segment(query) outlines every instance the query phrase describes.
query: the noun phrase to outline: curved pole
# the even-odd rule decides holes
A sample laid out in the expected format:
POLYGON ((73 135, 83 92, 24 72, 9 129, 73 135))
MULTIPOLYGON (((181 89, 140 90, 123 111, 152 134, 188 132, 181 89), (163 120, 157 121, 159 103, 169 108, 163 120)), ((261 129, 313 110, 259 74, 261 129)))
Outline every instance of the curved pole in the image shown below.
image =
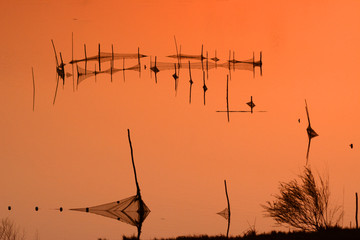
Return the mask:
POLYGON ((131 141, 130 136, 130 131, 128 128, 127 132, 128 130, 128 138, 131 152, 131 156, 132 162, 134 173, 135 181, 137 189, 137 196, 141 199, 140 193, 140 189, 138 184, 136 170, 134 160, 133 154, 133 150, 131 141))
POLYGON ((227 233, 226 237, 228 238, 230 223, 231 212, 230 211, 230 205, 227 189, 226 180, 224 180, 225 187, 225 191, 227 199, 228 209, 228 222, 227 233))

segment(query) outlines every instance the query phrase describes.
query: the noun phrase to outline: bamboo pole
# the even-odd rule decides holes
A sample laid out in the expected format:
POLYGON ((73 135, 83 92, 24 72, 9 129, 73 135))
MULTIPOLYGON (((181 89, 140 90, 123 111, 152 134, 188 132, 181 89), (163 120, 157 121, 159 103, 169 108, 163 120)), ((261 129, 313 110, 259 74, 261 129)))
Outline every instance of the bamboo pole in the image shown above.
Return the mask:
POLYGON ((203 71, 203 85, 204 99, 204 107, 206 104, 206 95, 207 87, 205 81, 205 71, 203 71))
POLYGON ((227 115, 228 123, 230 121, 229 118, 229 107, 228 92, 228 85, 229 77, 227 74, 227 82, 226 91, 226 95, 227 109, 227 115))
POLYGON ((206 51, 206 68, 207 80, 208 78, 208 51, 206 51))
POLYGON ((113 79, 112 78, 113 73, 114 61, 114 57, 113 44, 111 45, 112 51, 111 66, 110 65, 111 79, 111 83, 113 79))
POLYGON ((99 68, 99 72, 101 72, 101 61, 100 57, 101 59, 100 52, 100 42, 98 45, 98 58, 99 68))
POLYGON ((33 87, 33 110, 34 112, 35 104, 35 84, 34 75, 33 66, 32 69, 32 73, 33 87))
POLYGON ((125 58, 123 58, 123 79, 125 83, 125 58))
POLYGON ((355 195, 356 199, 356 206, 355 217, 356 225, 356 229, 358 229, 358 195, 356 191, 355 195))
POLYGON ((84 48, 85 60, 85 74, 86 76, 87 68, 87 59, 86 48, 86 44, 84 44, 84 48))
POLYGON ((138 67, 139 71, 139 76, 141 79, 141 68, 140 55, 140 51, 138 46, 138 61, 139 69, 138 67))
POLYGON ((73 51, 74 53, 73 46, 73 31, 72 33, 72 70, 73 84, 73 92, 75 92, 75 84, 74 69, 74 64, 73 63, 74 59, 73 54, 74 56, 73 51))
POLYGON ((134 173, 135 181, 137 189, 137 196, 140 197, 141 200, 140 192, 140 189, 138 184, 136 170, 134 160, 133 154, 133 150, 131 141, 130 136, 130 131, 128 128, 127 132, 128 130, 128 138, 131 152, 131 156, 132 162, 134 173))
POLYGON ((228 210, 228 216, 229 214, 228 218, 228 222, 227 233, 226 237, 228 238, 230 223, 230 216, 231 214, 230 209, 230 205, 227 189, 226 180, 224 180, 225 190, 227 200, 228 210))
POLYGON ((191 99, 192 87, 193 81, 191 75, 191 71, 190 60, 189 62, 189 74, 190 80, 189 81, 190 85, 189 100, 189 104, 191 104, 191 99))

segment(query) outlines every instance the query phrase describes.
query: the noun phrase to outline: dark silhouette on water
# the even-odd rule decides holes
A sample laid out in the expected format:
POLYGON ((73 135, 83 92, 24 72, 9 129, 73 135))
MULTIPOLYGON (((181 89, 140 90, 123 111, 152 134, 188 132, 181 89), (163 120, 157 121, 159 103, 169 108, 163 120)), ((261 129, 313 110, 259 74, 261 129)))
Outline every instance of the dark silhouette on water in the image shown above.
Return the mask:
POLYGON ((33 87, 33 112, 35 108, 35 82, 34 75, 33 66, 32 69, 32 73, 33 87))
POLYGON ((349 145, 352 150, 353 148, 353 144, 352 143, 349 145))
POLYGON ((216 213, 218 214, 226 219, 228 222, 226 237, 228 238, 229 231, 230 225, 231 213, 230 209, 230 205, 227 189, 226 180, 224 180, 225 190, 225 192, 227 200, 227 208, 226 208, 220 212, 216 213))
POLYGON ((176 63, 174 63, 174 74, 171 76, 174 78, 175 84, 175 95, 177 94, 178 80, 179 76, 178 78, 176 63))
MULTIPOLYGON (((240 112, 238 113, 242 112, 250 112, 252 114, 254 112, 268 112, 263 110, 254 111, 253 108, 255 107, 255 103, 253 102, 252 95, 251 98, 250 102, 245 103, 251 108, 250 111, 248 110, 231 110, 227 109, 226 111, 215 111, 218 112, 226 112, 227 114, 231 113, 240 112)), ((228 105, 228 92, 227 94, 227 107, 228 105)), ((229 122, 229 117, 228 120, 229 122)))
POLYGON ((155 74, 155 81, 157 84, 157 74, 160 70, 158 69, 156 64, 157 60, 157 56, 155 56, 155 63, 153 67, 151 61, 151 56, 150 59, 150 70, 154 72, 155 74))
POLYGON ((132 163, 134 173, 136 188, 137 188, 136 195, 117 201, 91 207, 70 209, 76 211, 88 212, 111 218, 124 222, 137 227, 138 233, 137 239, 140 239, 141 230, 142 224, 150 212, 150 210, 143 201, 141 196, 140 189, 137 178, 136 170, 134 161, 132 144, 130 137, 130 131, 128 128, 128 138, 130 147, 132 163))
POLYGON ((192 88, 193 82, 191 74, 191 70, 190 61, 189 62, 189 76, 190 80, 189 81, 190 85, 189 100, 190 105, 191 103, 191 98, 192 88))
POLYGON ((252 96, 251 95, 251 99, 249 103, 248 101, 247 104, 251 109, 251 115, 253 112, 253 108, 257 105, 254 104, 252 96))
POLYGON ((307 103, 305 99, 305 106, 308 122, 308 126, 306 130, 307 130, 308 138, 308 144, 306 158, 306 165, 308 164, 308 160, 310 147, 311 143, 311 139, 319 135, 312 129, 310 121, 309 113, 307 103))
POLYGON ((220 59, 217 58, 217 52, 215 49, 215 57, 211 58, 211 61, 212 59, 215 63, 215 68, 217 68, 217 63, 220 59))
POLYGON ((63 87, 65 83, 65 70, 64 68, 65 64, 63 62, 62 56, 60 52, 60 55, 61 63, 59 64, 55 47, 53 40, 51 40, 55 56, 56 64, 56 76, 57 80, 55 92, 54 97, 53 104, 55 104, 56 97, 58 88, 59 78, 61 78, 63 82, 63 87))
POLYGON ((205 82, 205 73, 203 70, 203 91, 204 95, 203 93, 204 99, 204 105, 206 105, 206 92, 208 89, 205 82))

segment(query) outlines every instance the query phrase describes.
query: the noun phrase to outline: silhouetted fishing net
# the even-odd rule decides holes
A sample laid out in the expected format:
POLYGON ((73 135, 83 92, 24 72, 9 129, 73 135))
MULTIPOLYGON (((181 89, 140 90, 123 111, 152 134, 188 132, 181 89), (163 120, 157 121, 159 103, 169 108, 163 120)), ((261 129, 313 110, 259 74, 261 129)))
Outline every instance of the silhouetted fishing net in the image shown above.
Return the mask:
POLYGON ((230 209, 226 208, 220 212, 216 213, 223 217, 227 220, 229 219, 229 210, 230 209))
POLYGON ((69 209, 75 211, 88 212, 118 220, 134 226, 137 226, 143 222, 150 212, 149 208, 146 205, 137 195, 127 198, 122 200, 100 205, 86 208, 81 208, 69 209))
POLYGON ((124 68, 115 68, 115 67, 100 71, 95 70, 91 70, 83 68, 79 66, 77 66, 78 78, 77 82, 79 84, 88 78, 99 74, 103 74, 105 73, 110 74, 114 74, 121 71, 125 71, 129 70, 136 71, 140 71, 140 65, 138 64, 135 65, 130 67, 124 68))
POLYGON ((181 54, 177 55, 170 55, 166 57, 173 58, 187 59, 191 59, 200 60, 205 58, 201 55, 197 55, 185 54, 181 54))
MULTIPOLYGON (((237 63, 230 62, 218 63, 217 64, 213 62, 199 61, 201 62, 191 62, 191 69, 205 70, 205 69, 209 70, 213 69, 217 67, 236 70, 244 70, 253 71, 253 63, 247 62, 235 62, 237 63)), ((156 62, 156 67, 159 71, 168 70, 174 70, 174 62, 156 62)), ((177 64, 177 66, 178 70, 183 68, 188 69, 188 64, 181 62, 179 68, 177 64)), ((154 62, 151 63, 151 68, 155 66, 154 62)))
MULTIPOLYGON (((112 59, 116 60, 129 59, 138 59, 140 58, 147 57, 147 55, 135 53, 114 53, 114 55, 113 56, 111 52, 100 52, 100 63, 112 61, 112 59)), ((93 56, 81 59, 69 61, 70 64, 76 63, 83 62, 87 61, 88 62, 94 61, 99 62, 99 55, 94 55, 96 56, 93 56)))

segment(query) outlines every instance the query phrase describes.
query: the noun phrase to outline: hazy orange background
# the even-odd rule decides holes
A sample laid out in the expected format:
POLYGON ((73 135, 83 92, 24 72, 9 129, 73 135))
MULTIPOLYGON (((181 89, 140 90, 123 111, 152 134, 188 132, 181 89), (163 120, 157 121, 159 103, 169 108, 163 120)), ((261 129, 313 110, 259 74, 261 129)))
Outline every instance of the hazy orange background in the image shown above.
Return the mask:
MULTIPOLYGON (((223 180, 227 179, 232 211, 231 235, 240 235, 255 221, 256 231, 263 232, 275 229, 273 220, 263 217, 263 210, 260 205, 271 199, 278 190, 278 182, 290 180, 300 173, 305 162, 307 142, 304 99, 307 99, 313 128, 320 136, 312 140, 309 163, 316 172, 329 172, 333 201, 345 207, 344 226, 354 222, 355 192, 360 190, 359 83, 360 1, 218 1, 187 0, 182 1, 27 1, 1 2, 0 80, 0 142, 0 217, 8 216, 25 229, 29 240, 37 233, 41 239, 95 239, 102 237, 116 239, 136 233, 135 227, 99 216, 67 211, 61 213, 50 210, 62 206, 66 208, 91 206, 125 198, 136 193, 126 129, 131 129, 132 138, 139 181, 144 200, 152 211, 143 225, 143 239, 193 234, 225 234, 227 222, 215 213, 226 207, 223 180), (159 72, 157 85, 146 70, 140 79, 137 72, 127 72, 125 83, 121 73, 114 75, 112 84, 108 75, 98 75, 96 84, 93 77, 82 83, 77 91, 73 93, 71 77, 59 91, 56 104, 52 107, 52 100, 55 89, 55 63, 51 42, 51 38, 67 63, 71 58, 71 36, 74 32, 74 58, 83 58, 83 43, 87 45, 88 55, 96 55, 99 42, 103 51, 110 51, 113 43, 115 52, 136 52, 139 46, 142 53, 162 57, 175 53, 174 34, 184 53, 200 54, 201 43, 212 58, 216 48, 219 59, 227 60, 229 50, 234 50, 236 59, 249 59, 254 51, 257 57, 263 52, 263 76, 245 71, 232 72, 229 94, 230 108, 234 110, 248 109, 246 104, 253 95, 257 110, 267 110, 268 113, 232 114, 228 124, 225 113, 216 113, 216 110, 225 110, 226 69, 210 70, 209 75, 206 107, 202 101, 202 72, 193 70, 193 103, 188 105, 188 74, 185 69, 180 72, 179 93, 174 97, 172 71, 159 72), (32 112, 32 89, 31 66, 35 71, 36 95, 35 112, 32 112), (40 212, 34 212, 34 206, 40 206, 40 212), (14 209, 10 212, 6 209, 9 204, 14 209)), ((148 57, 141 62, 149 65, 148 57)), ((114 66, 121 67, 123 63, 117 62, 114 66)))

